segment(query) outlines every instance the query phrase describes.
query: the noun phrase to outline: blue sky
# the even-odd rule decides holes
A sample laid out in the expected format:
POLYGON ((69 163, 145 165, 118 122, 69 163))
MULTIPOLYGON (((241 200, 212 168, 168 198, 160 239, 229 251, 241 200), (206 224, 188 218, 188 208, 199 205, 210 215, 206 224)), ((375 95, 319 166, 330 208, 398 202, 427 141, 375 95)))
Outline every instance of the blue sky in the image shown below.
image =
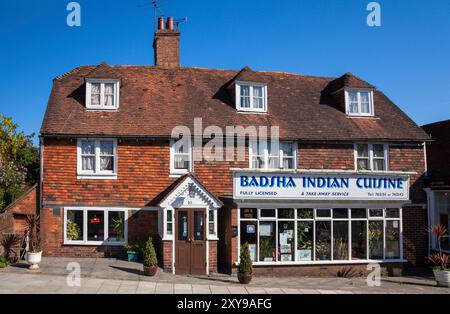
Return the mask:
MULTIPOLYGON (((322 76, 338 76, 350 71, 378 87, 420 125, 450 118, 450 1, 446 0, 390 0, 378 1, 382 8, 382 28, 369 28, 366 23, 368 0, 285 0, 281 1, 249 0, 160 0, 164 14, 178 18, 188 16, 189 22, 182 25, 182 65, 229 69, 239 69, 246 65, 256 70, 270 70, 322 76)), ((0 1, 0 26, 2 42, 0 48, 0 113, 13 117, 26 133, 39 132, 54 77, 83 64, 98 64, 104 60, 113 65, 124 64, 153 65, 153 12, 148 0, 79 0, 82 11, 82 26, 73 28, 67 26, 66 0, 0 1)))

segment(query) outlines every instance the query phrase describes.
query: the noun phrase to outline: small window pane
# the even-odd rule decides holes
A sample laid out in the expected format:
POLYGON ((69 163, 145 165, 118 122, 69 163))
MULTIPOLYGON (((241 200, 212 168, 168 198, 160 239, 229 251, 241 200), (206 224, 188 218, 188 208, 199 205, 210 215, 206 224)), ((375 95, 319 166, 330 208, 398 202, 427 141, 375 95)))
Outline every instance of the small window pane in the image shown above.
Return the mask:
POLYGON ((67 240, 70 241, 83 241, 84 212, 79 210, 68 210, 67 212, 66 235, 67 240))
POLYGON ((383 209, 370 209, 369 212, 370 217, 373 218, 383 218, 383 209))
POLYGON ((103 155, 114 155, 114 142, 112 141, 100 141, 100 154, 103 155))
POLYGON ((372 259, 382 259, 384 258, 383 253, 383 221, 370 221, 369 224, 369 258, 372 259))
POLYGON ((380 144, 374 144, 373 147, 373 156, 376 158, 384 158, 385 151, 384 150, 384 145, 380 144))
POLYGON ((333 218, 339 219, 348 218, 348 209, 344 208, 346 209, 333 209, 333 218))
POLYGON ((179 211, 178 214, 178 216, 177 237, 179 241, 187 241, 189 234, 188 236, 189 231, 188 222, 188 213, 184 211, 179 211))
POLYGON ((331 210, 329 209, 319 209, 317 210, 316 211, 316 217, 321 218, 331 218, 331 210))
POLYGON ((358 96, 356 92, 350 92, 348 93, 349 99, 349 112, 352 113, 358 113, 358 96))
POLYGON ((180 156, 174 156, 174 168, 178 170, 186 170, 190 168, 190 160, 189 156, 182 155, 180 156))
POLYGON ((358 169, 359 171, 363 171, 370 170, 369 161, 368 159, 358 159, 357 162, 358 169))
POLYGON ((203 241, 204 239, 204 231, 205 225, 204 227, 205 222, 204 221, 204 213, 201 211, 194 211, 194 240, 199 241, 203 241))
POLYGON ((82 159, 82 170, 84 171, 88 171, 92 172, 95 171, 95 158, 94 156, 90 157, 87 157, 83 156, 82 159))
POLYGON ((313 261, 313 239, 314 231, 313 227, 315 222, 306 222, 302 221, 297 223, 297 246, 298 252, 297 261, 313 261))
POLYGON ((100 106, 101 104, 101 84, 99 83, 92 83, 91 86, 91 105, 96 106, 100 106))
POLYGON ((106 84, 105 85, 105 106, 112 107, 114 106, 114 84, 108 83, 106 84))
POLYGON ((316 260, 331 260, 331 221, 317 221, 316 224, 316 260))
POLYGON ((241 219, 257 219, 257 209, 253 209, 255 208, 251 209, 241 209, 241 219))
POLYGON ((108 241, 113 242, 123 242, 125 238, 125 232, 124 228, 125 224, 125 213, 123 212, 117 212, 113 211, 108 213, 108 241))
POLYGON ((261 217, 264 218, 275 218, 276 216, 276 210, 274 209, 261 209, 260 214, 261 217))
POLYGON ((358 144, 357 147, 357 151, 358 157, 364 157, 368 158, 369 156, 369 152, 368 145, 364 144, 358 144))
POLYGON ((88 222, 87 220, 88 228, 88 241, 96 241, 96 242, 105 240, 104 233, 104 212, 102 211, 88 211, 88 222))
POLYGON ((300 219, 313 219, 314 217, 313 213, 313 209, 298 209, 297 214, 297 218, 300 219))
POLYGON ((103 156, 101 157, 100 158, 100 170, 103 171, 108 171, 113 172, 114 170, 114 157, 107 157, 103 156))
POLYGON ((279 209, 278 212, 278 218, 281 219, 294 219, 294 209, 279 209))
POLYGON ((351 217, 352 219, 359 218, 367 218, 367 216, 366 209, 351 209, 351 217))
POLYGON ((386 209, 386 218, 400 218, 400 210, 397 208, 393 208, 395 209, 386 209))
POLYGON ((373 170, 376 171, 384 171, 385 169, 385 160, 383 159, 374 159, 373 162, 373 170))
POLYGON ((349 245, 348 221, 333 221, 333 242, 334 240, 333 247, 333 260, 348 260, 349 245))
POLYGON ((250 87, 248 86, 242 86, 240 87, 241 95, 241 107, 246 108, 250 108, 250 87))
POLYGON ((260 222, 259 237, 260 235, 259 242, 259 246, 260 262, 269 262, 276 261, 276 233, 275 235, 276 223, 274 222, 260 222))
POLYGON ((95 141, 82 141, 82 154, 85 155, 95 155, 95 141))
POLYGON ((360 93, 361 105, 361 109, 362 113, 370 114, 370 99, 369 92, 362 92, 360 93))

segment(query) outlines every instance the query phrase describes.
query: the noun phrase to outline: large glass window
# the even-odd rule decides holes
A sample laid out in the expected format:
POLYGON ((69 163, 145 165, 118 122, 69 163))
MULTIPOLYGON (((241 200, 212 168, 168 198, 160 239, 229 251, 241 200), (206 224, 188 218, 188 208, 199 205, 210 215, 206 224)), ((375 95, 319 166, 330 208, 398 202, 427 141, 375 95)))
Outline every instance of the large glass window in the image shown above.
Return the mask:
POLYGON ((356 144, 356 166, 358 171, 384 171, 388 170, 388 164, 387 160, 388 150, 388 146, 384 144, 356 144))
POLYGON ((110 210, 106 209, 102 210, 78 209, 65 209, 65 216, 64 224, 65 232, 65 244, 121 245, 125 244, 127 240, 127 210, 110 210))
POLYGON ((401 210, 397 208, 379 209, 356 208, 314 209, 303 208, 297 209, 282 208, 276 209, 241 209, 240 216, 240 244, 247 243, 251 244, 251 253, 254 260, 262 263, 275 262, 285 262, 344 261, 360 260, 364 261, 369 259, 378 260, 398 260, 402 258, 401 247, 401 210))
POLYGON ((92 139, 84 140, 82 139, 78 141, 78 175, 83 176, 113 176, 117 175, 116 163, 117 155, 117 140, 105 140, 92 139))
POLYGON ((278 146, 270 142, 264 143, 259 141, 255 141, 250 143, 251 168, 255 169, 296 169, 296 157, 297 147, 296 143, 286 142, 280 142, 278 146))

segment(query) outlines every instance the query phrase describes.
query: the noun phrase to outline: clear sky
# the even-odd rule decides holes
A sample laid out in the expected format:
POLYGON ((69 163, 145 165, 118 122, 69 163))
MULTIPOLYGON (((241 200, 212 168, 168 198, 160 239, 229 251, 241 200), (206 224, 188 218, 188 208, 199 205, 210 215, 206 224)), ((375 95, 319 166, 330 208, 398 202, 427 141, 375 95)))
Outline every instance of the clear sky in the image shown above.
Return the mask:
MULTIPOLYGON (((339 76, 349 71, 378 87, 420 125, 450 118, 450 0, 381 0, 382 27, 368 28, 366 21, 368 0, 188 0, 160 0, 163 14, 177 18, 188 17, 189 22, 181 25, 182 37, 182 65, 228 69, 239 69, 246 65, 256 70, 270 70, 322 76, 339 76)), ((82 27, 69 27, 66 23, 68 0, 49 0, 9 1, 1 0, 0 5, 0 112, 13 117, 26 133, 39 132, 54 77, 81 65, 96 65, 103 61, 113 65, 127 64, 153 65, 153 11, 149 0, 80 0, 82 27)))

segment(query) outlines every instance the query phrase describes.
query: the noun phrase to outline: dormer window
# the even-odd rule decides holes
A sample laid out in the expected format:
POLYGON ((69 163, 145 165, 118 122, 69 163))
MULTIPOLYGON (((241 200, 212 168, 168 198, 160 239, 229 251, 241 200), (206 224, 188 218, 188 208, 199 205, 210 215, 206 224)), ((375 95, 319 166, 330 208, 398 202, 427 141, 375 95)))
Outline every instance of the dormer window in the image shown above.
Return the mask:
POLYGON ((107 80, 103 79, 101 80, 91 80, 87 81, 86 88, 86 105, 87 109, 96 110, 115 110, 119 108, 119 80, 107 80))
POLYGON ((373 92, 370 90, 346 90, 346 111, 349 116, 374 116, 373 96, 373 92))
POLYGON ((249 112, 254 112, 263 113, 267 112, 267 85, 258 83, 236 83, 236 102, 238 111, 249 112))

